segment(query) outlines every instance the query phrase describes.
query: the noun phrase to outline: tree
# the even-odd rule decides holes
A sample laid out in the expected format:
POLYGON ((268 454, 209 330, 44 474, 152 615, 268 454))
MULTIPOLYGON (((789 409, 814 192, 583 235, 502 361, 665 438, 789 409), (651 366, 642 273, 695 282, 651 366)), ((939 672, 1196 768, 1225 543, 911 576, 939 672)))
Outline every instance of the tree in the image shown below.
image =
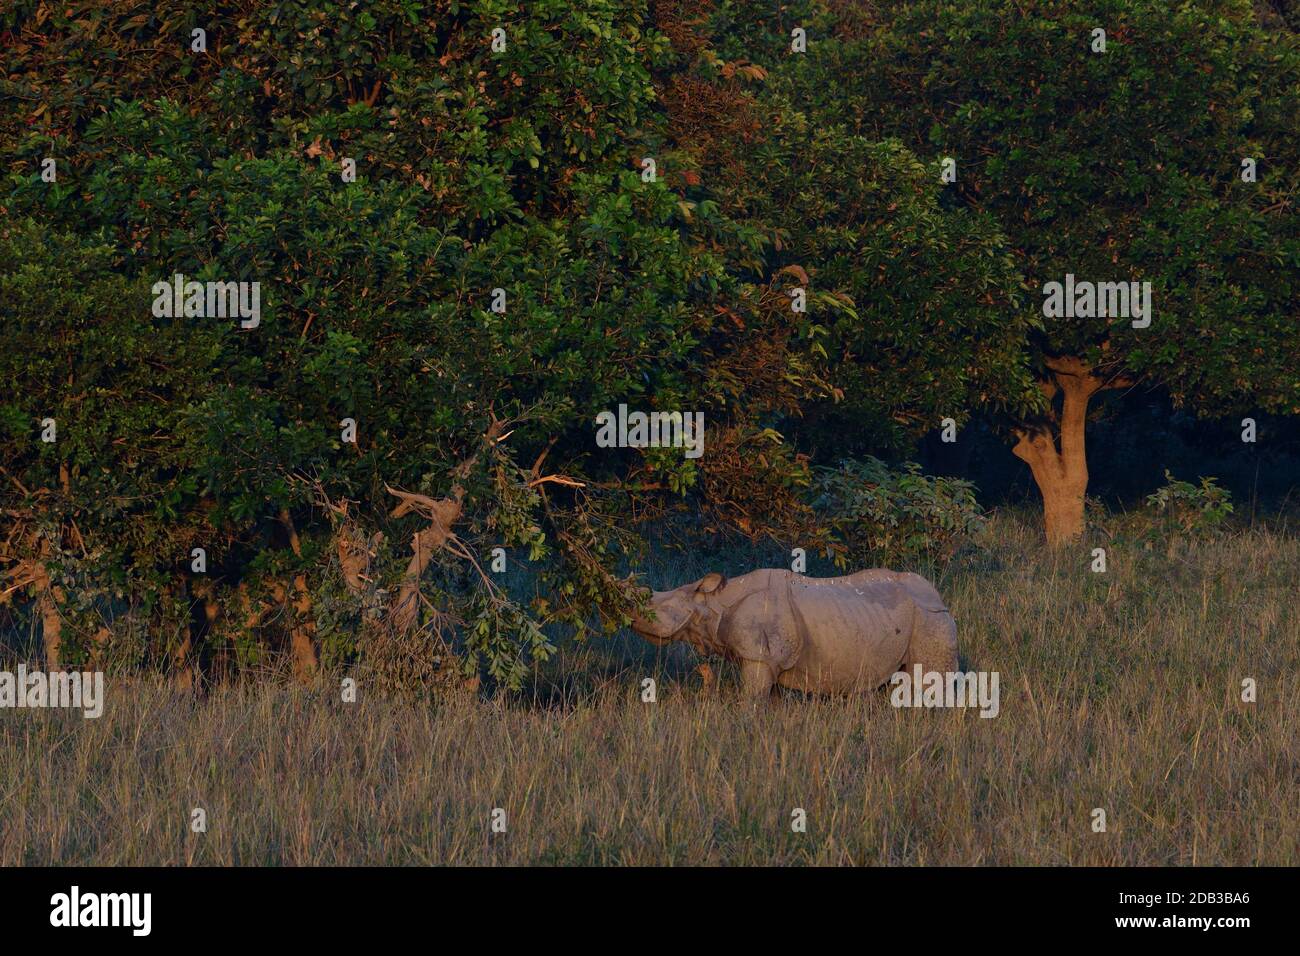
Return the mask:
MULTIPOLYGON (((149 656, 190 669, 201 656, 253 665, 284 649, 305 678, 319 658, 354 659, 375 615, 427 660, 434 632, 457 644, 463 666, 517 685, 530 659, 548 652, 544 623, 619 622, 631 587, 612 573, 619 526, 598 520, 608 493, 564 472, 589 453, 594 412, 619 401, 668 401, 700 392, 693 345, 716 265, 683 238, 676 196, 638 175, 641 128, 654 126, 648 65, 663 39, 641 29, 643 10, 622 4, 374 3, 354 21, 311 3, 240 3, 200 18, 185 4, 86 3, 27 4, 6 22, 3 156, 7 170, 3 323, 22 346, 2 358, 15 389, 3 399, 4 509, 33 532, 4 543, 5 591, 41 609, 51 667, 75 658, 104 626, 121 626, 127 607, 150 637, 149 656), (178 275, 194 281, 257 283, 263 296, 256 328, 210 315, 159 315, 150 309, 154 285, 178 275), (487 545, 525 548, 558 586, 524 605, 488 580, 476 555, 487 545), (59 421, 58 442, 43 445, 36 425, 46 416, 59 421), (59 581, 75 557, 82 576, 75 590, 59 581), (206 550, 206 571, 191 570, 192 545, 206 550), (87 625, 67 628, 75 602, 87 625)), ((627 462, 612 455, 591 471, 618 478, 627 462)))
POLYGON ((1014 6, 982 0, 958 5, 925 1, 877 5, 871 29, 829 36, 799 65, 798 94, 869 138, 897 134, 916 151, 957 160, 953 201, 992 214, 1012 241, 1017 262, 1035 295, 1028 307, 1052 313, 1029 325, 1022 343, 1050 408, 1009 422, 1015 453, 1029 464, 1044 501, 1047 538, 1057 545, 1080 535, 1088 476, 1084 431, 1092 398, 1106 389, 1164 387, 1175 403, 1211 416, 1255 409, 1300 413, 1300 380, 1290 359, 1300 348, 1296 308, 1300 286, 1300 222, 1293 193, 1299 155, 1294 134, 1300 115, 1300 49, 1293 34, 1263 32, 1246 0, 1216 0, 1178 5, 1144 2, 1038 0, 1014 6), (1049 306, 1049 283, 1068 283, 1067 275, 1117 306, 1135 283, 1150 283, 1152 314, 1144 318, 1081 300, 1058 312, 1049 306))

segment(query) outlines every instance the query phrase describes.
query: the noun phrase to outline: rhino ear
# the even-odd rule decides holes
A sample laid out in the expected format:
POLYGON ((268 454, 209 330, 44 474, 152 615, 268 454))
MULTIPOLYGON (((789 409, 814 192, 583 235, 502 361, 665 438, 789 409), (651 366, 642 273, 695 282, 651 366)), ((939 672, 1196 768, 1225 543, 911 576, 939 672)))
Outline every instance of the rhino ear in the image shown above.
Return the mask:
POLYGON ((696 589, 696 593, 707 594, 715 593, 721 590, 726 586, 727 580, 725 576, 717 572, 710 572, 701 580, 696 589))

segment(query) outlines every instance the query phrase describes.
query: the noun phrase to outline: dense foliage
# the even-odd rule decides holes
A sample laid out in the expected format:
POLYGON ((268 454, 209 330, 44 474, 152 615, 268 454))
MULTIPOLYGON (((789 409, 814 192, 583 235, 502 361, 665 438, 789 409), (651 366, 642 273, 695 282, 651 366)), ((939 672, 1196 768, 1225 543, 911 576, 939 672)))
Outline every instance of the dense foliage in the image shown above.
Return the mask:
POLYGON ((985 525, 972 483, 957 478, 924 476, 915 464, 892 470, 879 460, 869 456, 862 460, 841 462, 837 467, 821 469, 814 486, 814 508, 826 515, 837 538, 845 544, 844 565, 907 566, 923 559, 947 560, 985 525))
POLYGON ((1052 420, 1051 363, 1062 356, 1105 370, 1106 385, 1150 376, 1186 403, 1295 411, 1299 249, 1293 192, 1300 53, 1291 33, 1261 30, 1246 4, 1032 3, 1013 17, 997 3, 826 3, 384 0, 363 5, 242 0, 199 9, 180 0, 18 0, 0 12, 0 312, 5 348, 0 351, 0 626, 37 622, 51 664, 123 658, 200 674, 229 673, 288 655, 298 673, 364 659, 403 683, 481 674, 514 686, 560 635, 617 628, 639 599, 626 568, 655 520, 673 508, 697 514, 703 527, 861 559, 896 525, 907 547, 973 521, 968 487, 870 480, 871 461, 819 477, 814 465, 869 451, 899 451, 949 417, 958 426, 979 412, 1027 433, 1052 420), (1156 283, 1155 322, 1143 333, 1120 322, 1067 326, 1042 319, 1039 286, 1066 271, 1156 283), (595 416, 618 407, 704 414, 705 452, 597 445, 595 416), (259 319, 158 314, 156 282, 258 282, 259 319), (528 593, 506 591, 494 576, 501 557, 534 569, 528 593), (1112 31, 1103 59, 1088 51, 1088 29, 1100 18, 1112 31), (837 519, 814 504, 831 489, 849 509, 837 519), (1259 158, 1257 183, 1236 176, 1242 155, 1259 158), (936 519, 915 512, 917 496, 942 498, 936 519), (956 184, 939 176, 944 155, 960 157, 956 184), (807 52, 792 50, 792 29, 807 30, 807 52))
POLYGON ((955 160, 954 203, 993 215, 1013 245, 1015 261, 1032 292, 1024 306, 1042 317, 1047 282, 1150 283, 1151 307, 1144 328, 1129 314, 1056 314, 1034 324, 1020 344, 1056 406, 1014 421, 1018 453, 1030 464, 1052 512, 1053 496, 1081 511, 1088 475, 1083 460, 1083 413, 1089 396, 1107 388, 1156 387, 1205 416, 1264 411, 1300 414, 1300 379, 1291 357, 1300 349, 1300 220, 1293 195, 1300 162, 1300 48, 1291 32, 1261 29, 1249 0, 1215 0, 1173 5, 1145 0, 1035 0, 1010 7, 999 0, 898 2, 870 5, 869 27, 830 38, 787 75, 796 100, 822 103, 825 114, 869 139, 896 135, 914 150, 955 160))

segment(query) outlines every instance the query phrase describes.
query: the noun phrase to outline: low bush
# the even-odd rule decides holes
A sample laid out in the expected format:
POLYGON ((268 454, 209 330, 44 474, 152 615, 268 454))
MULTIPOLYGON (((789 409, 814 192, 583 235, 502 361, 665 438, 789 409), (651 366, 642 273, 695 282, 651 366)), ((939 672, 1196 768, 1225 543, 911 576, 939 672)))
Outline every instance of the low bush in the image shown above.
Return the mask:
POLYGON ((868 560, 884 564, 903 564, 920 558, 946 560, 985 523, 972 483, 961 479, 920 474, 920 466, 912 462, 895 469, 870 456, 860 460, 849 460, 819 472, 813 486, 814 508, 822 515, 845 550, 836 558, 841 565, 858 564, 868 560))
POLYGON ((1201 477, 1199 485, 1177 480, 1166 470, 1166 485, 1147 497, 1147 507, 1158 512, 1162 531, 1176 531, 1193 536, 1204 537, 1219 532, 1234 510, 1229 491, 1217 485, 1214 477, 1201 477))

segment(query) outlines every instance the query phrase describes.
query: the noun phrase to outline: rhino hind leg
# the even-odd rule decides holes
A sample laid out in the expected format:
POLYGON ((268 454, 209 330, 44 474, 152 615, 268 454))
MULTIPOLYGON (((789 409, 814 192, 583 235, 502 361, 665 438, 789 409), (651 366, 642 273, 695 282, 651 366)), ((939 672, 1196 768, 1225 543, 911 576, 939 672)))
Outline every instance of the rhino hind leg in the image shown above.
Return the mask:
POLYGON ((951 614, 946 611, 931 611, 918 608, 915 613, 912 634, 903 668, 910 672, 916 664, 920 664, 924 673, 933 672, 949 673, 958 671, 956 624, 951 614))

